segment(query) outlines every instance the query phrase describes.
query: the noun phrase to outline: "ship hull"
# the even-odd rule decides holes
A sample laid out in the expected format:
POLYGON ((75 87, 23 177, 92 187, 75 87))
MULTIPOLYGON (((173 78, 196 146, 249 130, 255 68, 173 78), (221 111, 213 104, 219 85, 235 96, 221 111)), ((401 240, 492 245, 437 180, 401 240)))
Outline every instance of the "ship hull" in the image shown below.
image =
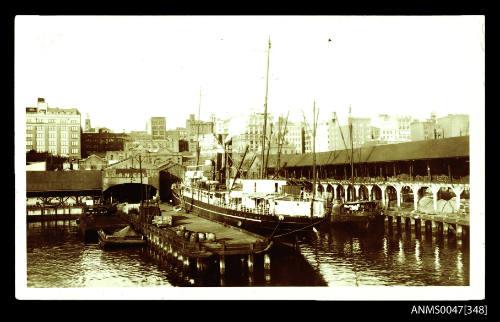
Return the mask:
POLYGON ((307 216, 294 217, 290 216, 284 216, 283 220, 279 220, 277 216, 258 215, 238 210, 224 208, 216 205, 205 203, 187 196, 180 197, 178 192, 173 192, 175 204, 183 206, 186 211, 195 213, 205 218, 243 229, 266 237, 311 231, 314 226, 318 226, 325 221, 324 218, 316 218, 312 219, 307 216))

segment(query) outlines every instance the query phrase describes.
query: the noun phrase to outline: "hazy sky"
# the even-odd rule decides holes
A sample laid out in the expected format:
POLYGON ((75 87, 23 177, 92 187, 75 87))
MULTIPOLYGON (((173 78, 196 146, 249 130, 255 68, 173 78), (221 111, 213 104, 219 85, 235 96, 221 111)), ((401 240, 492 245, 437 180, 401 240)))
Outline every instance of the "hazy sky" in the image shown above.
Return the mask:
POLYGON ((373 116, 383 113, 406 115, 424 119, 434 110, 439 115, 454 113, 470 114, 484 107, 484 18, 480 16, 408 16, 404 17, 352 16, 113 16, 17 16, 15 22, 15 107, 17 113, 24 113, 25 106, 35 106, 38 97, 44 97, 51 107, 78 108, 84 118, 88 112, 93 126, 103 126, 116 130, 144 130, 149 116, 166 116, 168 129, 183 126, 190 113, 197 115, 201 89, 201 118, 208 121, 209 114, 214 113, 223 118, 253 108, 263 112, 268 38, 271 37, 271 44, 268 110, 275 115, 290 113, 291 120, 302 120, 302 110, 311 118, 314 99, 320 111, 320 120, 328 118, 334 110, 341 118, 347 116, 349 103, 354 116, 373 116))

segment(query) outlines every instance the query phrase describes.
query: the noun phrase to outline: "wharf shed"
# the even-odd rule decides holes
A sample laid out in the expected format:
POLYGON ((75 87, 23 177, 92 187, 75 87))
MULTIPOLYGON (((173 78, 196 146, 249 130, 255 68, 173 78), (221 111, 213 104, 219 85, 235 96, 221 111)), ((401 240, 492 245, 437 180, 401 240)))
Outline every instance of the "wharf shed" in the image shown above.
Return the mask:
MULTIPOLYGON (((350 159, 352 154, 355 169, 359 167, 360 173, 357 175, 376 176, 385 176, 397 174, 404 172, 415 175, 428 175, 428 168, 432 169, 432 175, 441 174, 452 176, 450 172, 462 177, 469 175, 469 136, 432 140, 428 140, 357 148, 352 151, 350 149, 321 152, 316 152, 316 166, 324 169, 330 167, 332 171, 340 166, 350 168, 350 159), (386 168, 392 165, 391 172, 386 168), (382 168, 382 172, 376 171, 382 168)), ((285 154, 280 156, 280 166, 288 172, 301 169, 308 170, 313 167, 313 153, 289 155, 285 154)), ((276 167, 277 155, 269 155, 268 170, 272 171, 276 167)), ((319 177, 324 177, 322 171, 319 177)), ((324 174, 328 177, 329 172, 324 174)))
POLYGON ((26 171, 26 188, 27 196, 41 196, 47 193, 55 193, 72 195, 76 192, 84 193, 100 193, 102 190, 102 171, 98 170, 89 170, 85 171, 26 171))

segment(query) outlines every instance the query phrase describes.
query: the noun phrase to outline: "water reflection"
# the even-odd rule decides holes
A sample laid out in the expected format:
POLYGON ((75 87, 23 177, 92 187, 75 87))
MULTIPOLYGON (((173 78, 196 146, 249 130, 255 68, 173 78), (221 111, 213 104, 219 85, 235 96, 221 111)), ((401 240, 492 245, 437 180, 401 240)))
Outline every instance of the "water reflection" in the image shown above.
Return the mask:
MULTIPOLYGON (((77 228, 74 221, 49 224, 33 223, 28 225, 27 262, 28 287, 118 287, 229 286, 331 286, 406 285, 469 285, 469 251, 468 242, 458 243, 456 238, 438 238, 425 234, 423 240, 418 233, 408 232, 403 228, 399 233, 388 229, 375 231, 350 231, 345 229, 331 228, 307 236, 299 240, 298 249, 278 245, 270 251, 270 268, 264 269, 266 259, 262 255, 250 263, 246 257, 226 261, 226 274, 220 275, 218 262, 214 262, 206 272, 198 276, 186 271, 179 259, 167 262, 148 248, 133 248, 102 251, 97 244, 85 244, 76 235, 77 228)), ((193 271, 201 263, 192 263, 193 271)), ((169 248, 169 252, 175 256, 176 252, 169 248)))
POLYGON ((301 242, 301 251, 304 256, 318 271, 330 286, 401 285, 416 285, 420 286, 431 285, 469 285, 469 251, 467 247, 457 247, 456 239, 451 237, 446 239, 446 244, 444 238, 427 238, 422 242, 419 234, 402 229, 398 232, 389 230, 383 231, 348 231, 344 229, 331 228, 327 231, 321 232, 316 242, 301 242))

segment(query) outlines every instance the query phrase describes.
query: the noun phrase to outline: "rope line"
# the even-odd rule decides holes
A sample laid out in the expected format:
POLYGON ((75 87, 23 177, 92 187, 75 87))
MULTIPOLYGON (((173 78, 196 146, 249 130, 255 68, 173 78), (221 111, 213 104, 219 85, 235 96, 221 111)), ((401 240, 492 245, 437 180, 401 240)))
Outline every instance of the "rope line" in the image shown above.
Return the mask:
POLYGON ((317 222, 292 231, 290 232, 285 233, 275 236, 275 238, 277 238, 288 235, 292 234, 297 232, 308 228, 313 227, 313 226, 321 223, 327 219, 327 217, 326 217, 320 221, 317 222))
POLYGON ((267 238, 272 239, 277 229, 281 222, 282 221, 278 221, 278 223, 274 229, 272 233, 272 234, 267 238))

